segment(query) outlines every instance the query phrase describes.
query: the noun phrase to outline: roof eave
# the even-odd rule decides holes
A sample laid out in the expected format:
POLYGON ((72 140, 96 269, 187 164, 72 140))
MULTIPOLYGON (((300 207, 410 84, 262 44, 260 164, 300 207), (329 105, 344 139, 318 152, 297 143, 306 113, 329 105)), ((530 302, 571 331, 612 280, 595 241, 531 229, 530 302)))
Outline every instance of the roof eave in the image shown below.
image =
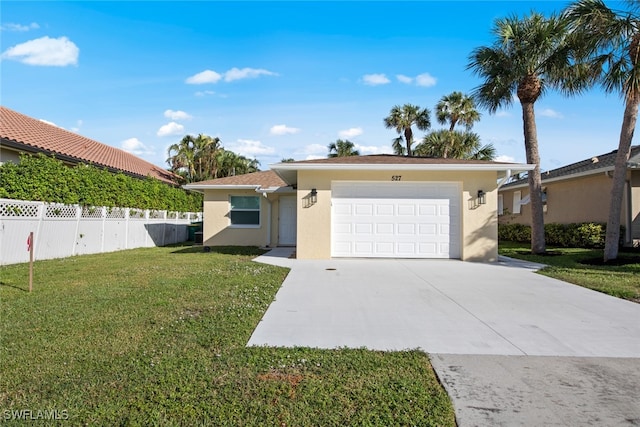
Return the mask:
MULTIPOLYGON (((595 175, 614 171, 615 167, 613 166, 605 167, 583 172, 566 175, 561 176, 552 178, 545 178, 544 173, 541 173, 541 183, 544 184, 556 182, 565 180, 578 178, 586 176, 595 175)), ((502 189, 507 190, 512 189, 523 188, 528 187, 528 182, 522 182, 524 183, 510 185, 506 184, 502 189)))
POLYGON ((533 170, 536 165, 528 164, 517 164, 499 163, 477 164, 454 163, 450 164, 400 164, 396 163, 388 164, 322 164, 315 163, 311 164, 298 164, 290 162, 268 165, 273 170, 287 183, 291 185, 297 183, 297 171, 302 170, 333 171, 355 170, 356 171, 377 171, 396 171, 400 169, 414 171, 489 171, 517 173, 533 170))

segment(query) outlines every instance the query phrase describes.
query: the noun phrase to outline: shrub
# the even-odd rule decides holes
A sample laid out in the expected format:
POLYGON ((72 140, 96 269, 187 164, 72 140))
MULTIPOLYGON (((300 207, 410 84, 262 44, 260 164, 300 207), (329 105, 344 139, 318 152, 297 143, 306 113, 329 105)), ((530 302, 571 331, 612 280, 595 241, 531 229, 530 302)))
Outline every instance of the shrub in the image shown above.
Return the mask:
MULTIPOLYGON (((545 243, 552 246, 561 247, 600 248, 604 247, 606 231, 606 224, 596 223, 581 223, 561 224, 554 223, 550 224, 545 224, 545 243)), ((531 230, 530 226, 521 224, 500 224, 498 228, 498 237, 500 241, 510 241, 524 243, 530 242, 531 236, 531 230)), ((621 227, 621 231, 625 230, 621 227)))
POLYGON ((10 199, 29 200, 53 203, 76 204, 84 206, 129 207, 131 208, 163 210, 185 212, 198 212, 202 210, 202 194, 189 192, 181 188, 177 188, 153 178, 140 179, 128 176, 120 172, 115 174, 92 165, 81 164, 75 167, 68 167, 53 157, 38 155, 21 155, 20 163, 5 163, 0 166, 0 197, 10 199))

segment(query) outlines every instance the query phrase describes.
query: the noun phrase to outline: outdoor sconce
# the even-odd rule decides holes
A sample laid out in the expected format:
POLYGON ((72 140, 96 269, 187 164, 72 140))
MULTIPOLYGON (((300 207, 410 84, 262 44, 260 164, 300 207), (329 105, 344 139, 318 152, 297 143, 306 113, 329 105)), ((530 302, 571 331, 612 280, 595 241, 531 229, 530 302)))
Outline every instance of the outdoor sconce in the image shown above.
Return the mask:
POLYGON ((317 190, 316 188, 312 188, 310 195, 310 200, 311 204, 315 204, 317 201, 317 190))
POLYGON ((486 204, 486 193, 482 190, 478 190, 477 195, 477 200, 479 205, 483 205, 486 204))

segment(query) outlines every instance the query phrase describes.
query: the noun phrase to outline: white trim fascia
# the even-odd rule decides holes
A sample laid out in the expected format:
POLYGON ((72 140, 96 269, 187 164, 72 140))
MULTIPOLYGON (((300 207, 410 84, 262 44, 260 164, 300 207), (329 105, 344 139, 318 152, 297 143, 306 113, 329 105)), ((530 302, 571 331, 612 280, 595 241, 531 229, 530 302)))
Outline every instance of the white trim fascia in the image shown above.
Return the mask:
POLYGON ((277 173, 280 170, 288 171, 307 170, 400 170, 449 171, 504 171, 508 170, 517 171, 529 171, 534 169, 536 165, 528 164, 316 164, 307 164, 279 163, 268 166, 277 173))
MULTIPOLYGON (((592 175, 614 171, 615 166, 608 166, 608 167, 596 169, 596 170, 587 171, 553 178, 545 179, 544 176, 545 172, 541 173, 541 183, 544 184, 556 182, 571 179, 592 175)), ((516 189, 528 187, 528 183, 526 182, 521 184, 510 186, 507 188, 498 188, 502 191, 506 191, 512 189, 516 189)))
POLYGON ((203 185, 195 184, 187 184, 182 187, 188 190, 214 190, 218 189, 227 190, 244 190, 251 189, 258 190, 260 187, 260 185, 224 185, 216 184, 218 185, 208 184, 201 184, 203 185))

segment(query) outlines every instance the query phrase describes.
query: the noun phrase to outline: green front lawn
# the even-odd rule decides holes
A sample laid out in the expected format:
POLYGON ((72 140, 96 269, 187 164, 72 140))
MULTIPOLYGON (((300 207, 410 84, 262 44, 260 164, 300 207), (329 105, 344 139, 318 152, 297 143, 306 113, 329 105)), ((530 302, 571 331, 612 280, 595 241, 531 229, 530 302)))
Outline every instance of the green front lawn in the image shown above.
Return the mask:
POLYGON ((313 349, 245 348, 247 341, 287 274, 287 269, 254 263, 250 259, 261 252, 256 249, 221 248, 208 253, 189 247, 135 249, 130 251, 35 262, 34 293, 28 294, 28 265, 0 267, 0 419, 23 426, 25 419, 52 417, 68 418, 72 425, 168 425, 299 426, 388 425, 455 426, 454 413, 450 401, 434 375, 427 355, 419 351, 377 352, 355 349, 317 350, 313 349))
POLYGON ((585 262, 592 260, 597 261, 603 259, 603 251, 595 249, 565 248, 547 248, 550 253, 549 255, 538 256, 530 254, 530 245, 526 244, 507 242, 500 242, 499 253, 506 256, 545 264, 549 266, 543 269, 538 273, 548 276, 631 301, 640 302, 640 252, 621 252, 619 258, 629 262, 623 265, 591 265, 585 262))

